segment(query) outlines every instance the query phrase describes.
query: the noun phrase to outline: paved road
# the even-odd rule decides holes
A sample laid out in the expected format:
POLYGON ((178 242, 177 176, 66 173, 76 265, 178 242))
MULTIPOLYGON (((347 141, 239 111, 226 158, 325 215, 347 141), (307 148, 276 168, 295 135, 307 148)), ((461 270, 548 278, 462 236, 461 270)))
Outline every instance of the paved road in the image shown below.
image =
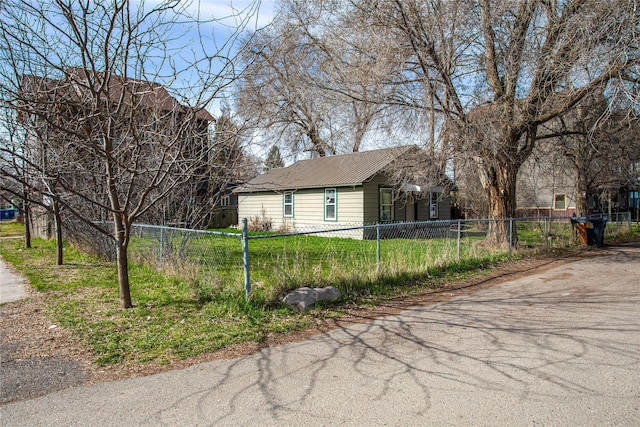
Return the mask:
POLYGON ((640 245, 606 249, 606 255, 576 262, 466 296, 318 336, 307 341, 269 348, 253 355, 232 360, 221 360, 147 377, 69 389, 32 400, 10 403, 0 408, 2 426, 77 425, 147 425, 151 426, 250 425, 593 425, 640 426, 640 245))

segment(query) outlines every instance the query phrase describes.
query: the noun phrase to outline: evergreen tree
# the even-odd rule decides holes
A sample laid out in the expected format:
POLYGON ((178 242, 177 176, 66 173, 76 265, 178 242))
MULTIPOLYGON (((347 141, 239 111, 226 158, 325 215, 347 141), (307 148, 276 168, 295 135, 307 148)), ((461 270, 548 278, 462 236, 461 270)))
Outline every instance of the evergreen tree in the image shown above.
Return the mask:
POLYGON ((284 167, 284 162, 281 155, 280 151, 277 145, 274 144, 270 150, 266 159, 264 167, 265 171, 267 171, 271 169, 276 168, 284 167))

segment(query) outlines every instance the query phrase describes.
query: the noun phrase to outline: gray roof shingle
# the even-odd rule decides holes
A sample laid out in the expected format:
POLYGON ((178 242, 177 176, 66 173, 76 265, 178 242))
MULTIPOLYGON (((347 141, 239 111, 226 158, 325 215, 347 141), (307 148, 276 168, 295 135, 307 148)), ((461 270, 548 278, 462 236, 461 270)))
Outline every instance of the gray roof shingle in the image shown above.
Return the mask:
POLYGON ((418 148, 412 145, 339 155, 299 161, 288 167, 272 169, 254 178, 239 188, 234 192, 243 192, 289 190, 337 186, 348 186, 362 184, 375 176, 401 155, 418 148))

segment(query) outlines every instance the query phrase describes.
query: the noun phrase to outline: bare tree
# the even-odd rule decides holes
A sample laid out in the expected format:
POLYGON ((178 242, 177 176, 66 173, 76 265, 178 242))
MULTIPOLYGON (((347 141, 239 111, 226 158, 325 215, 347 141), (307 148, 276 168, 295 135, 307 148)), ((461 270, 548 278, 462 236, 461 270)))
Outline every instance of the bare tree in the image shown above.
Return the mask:
POLYGON ((272 26, 257 33, 247 45, 243 59, 248 69, 237 90, 237 101, 239 113, 253 124, 264 140, 270 145, 277 143, 295 154, 306 151, 321 156, 360 151, 368 133, 383 125, 382 114, 389 106, 367 101, 368 93, 377 91, 380 87, 379 80, 372 77, 376 66, 384 67, 385 63, 372 61, 368 53, 347 52, 355 33, 340 31, 337 12, 340 8, 339 3, 288 0, 280 2, 280 10, 272 26), (360 62, 358 67, 344 68, 346 55, 360 62), (338 81, 358 96, 333 89, 338 81))
POLYGON ((175 189, 159 203, 144 215, 143 220, 152 223, 171 224, 185 226, 192 228, 204 228, 208 226, 211 217, 221 202, 221 197, 229 193, 235 185, 245 182, 256 175, 259 161, 253 158, 245 144, 249 138, 245 135, 246 131, 237 122, 228 106, 223 104, 214 124, 210 126, 206 140, 206 148, 201 158, 201 164, 192 171, 189 182, 175 189))
MULTIPOLYGON (((58 200, 67 212, 115 242, 121 308, 132 307, 128 270, 128 251, 132 223, 175 189, 188 184, 207 160, 208 127, 213 118, 203 108, 237 78, 233 57, 233 43, 248 22, 254 9, 239 14, 232 30, 225 29, 224 43, 204 31, 208 27, 221 32, 214 19, 204 20, 187 5, 174 0, 151 4, 121 0, 79 3, 71 0, 35 1, 18 0, 2 6, 0 10, 0 37, 3 43, 0 74, 4 106, 11 108, 24 117, 23 124, 46 124, 46 135, 36 132, 33 126, 28 126, 26 144, 47 138, 47 156, 56 158, 56 181, 58 200), (113 225, 109 227, 97 221, 109 218, 113 225)), ((25 151, 22 158, 36 163, 25 151)))
MULTIPOLYGON (((445 130, 449 130, 460 161, 471 160, 481 179, 491 218, 503 219, 515 216, 515 186, 518 169, 531 153, 535 143, 539 126, 568 111, 587 95, 613 79, 621 78, 638 64, 637 34, 640 10, 635 2, 613 0, 607 1, 573 0, 565 2, 487 0, 477 1, 400 0, 386 1, 370 0, 351 4, 355 19, 375 29, 376 43, 381 46, 395 46, 399 60, 393 73, 388 76, 388 88, 380 102, 437 112, 445 130)), ((488 243, 505 244, 510 233, 503 220, 491 224, 488 243)))
POLYGON ((575 179, 576 212, 580 215, 588 214, 590 207, 587 198, 589 191, 599 187, 620 187, 631 184, 635 177, 630 174, 630 166, 640 158, 640 141, 638 121, 632 109, 611 109, 612 102, 606 98, 605 94, 602 90, 584 97, 575 108, 542 126, 537 139, 545 141, 537 144, 548 151, 555 151, 564 160, 563 166, 568 169, 575 179))
POLYGON ((24 246, 26 249, 31 248, 32 244, 31 221, 31 210, 30 206, 33 201, 31 198, 32 176, 28 171, 27 166, 21 159, 21 155, 24 151, 20 144, 16 144, 17 135, 17 131, 16 127, 9 127, 7 133, 7 137, 0 140, 0 191, 7 201, 15 200, 20 202, 20 208, 25 226, 24 241, 24 246))
POLYGON ((249 68, 241 83, 238 101, 240 114, 253 123, 254 127, 262 129, 265 136, 274 135, 271 139, 289 139, 293 151, 309 151, 321 156, 335 154, 335 147, 328 142, 328 116, 327 106, 320 101, 320 94, 313 82, 313 71, 319 68, 315 50, 290 24, 276 32, 274 28, 264 30, 252 40, 244 59, 249 68))
POLYGON ((58 180, 60 176, 60 172, 56 167, 59 163, 49 158, 50 154, 48 147, 50 142, 48 138, 50 134, 46 130, 46 124, 35 125, 30 118, 22 117, 19 121, 12 109, 3 109, 4 117, 2 123, 5 127, 8 136, 6 142, 0 148, 0 176, 3 182, 2 190, 10 193, 22 201, 22 209, 25 220, 25 248, 31 247, 31 238, 34 221, 38 220, 33 207, 37 207, 51 215, 54 223, 54 234, 56 242, 56 265, 63 265, 63 250, 61 206, 58 193, 59 189, 58 180), (38 136, 28 143, 26 136, 26 129, 31 129, 38 136))

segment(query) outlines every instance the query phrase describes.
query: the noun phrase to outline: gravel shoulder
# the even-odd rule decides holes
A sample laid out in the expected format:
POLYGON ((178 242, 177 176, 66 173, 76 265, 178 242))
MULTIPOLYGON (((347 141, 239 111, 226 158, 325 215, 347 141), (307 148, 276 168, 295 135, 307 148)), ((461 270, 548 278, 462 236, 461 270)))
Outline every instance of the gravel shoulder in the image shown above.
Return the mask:
POLYGON ((431 304, 492 287, 504 282, 589 257, 596 257, 607 253, 612 247, 606 247, 601 249, 589 249, 554 258, 545 257, 531 258, 503 265, 471 280, 450 283, 443 289, 390 300, 381 305, 370 308, 349 308, 341 319, 319 320, 315 327, 302 332, 270 336, 263 342, 235 346, 216 352, 161 366, 152 365, 116 366, 100 367, 92 363, 93 354, 79 343, 70 332, 56 325, 45 315, 46 295, 27 289, 28 299, 0 305, 0 404, 40 396, 72 386, 129 378, 182 368, 203 362, 219 359, 228 359, 255 353, 266 347, 304 340, 321 333, 359 323, 366 323, 381 317, 396 314, 408 308, 431 304))

